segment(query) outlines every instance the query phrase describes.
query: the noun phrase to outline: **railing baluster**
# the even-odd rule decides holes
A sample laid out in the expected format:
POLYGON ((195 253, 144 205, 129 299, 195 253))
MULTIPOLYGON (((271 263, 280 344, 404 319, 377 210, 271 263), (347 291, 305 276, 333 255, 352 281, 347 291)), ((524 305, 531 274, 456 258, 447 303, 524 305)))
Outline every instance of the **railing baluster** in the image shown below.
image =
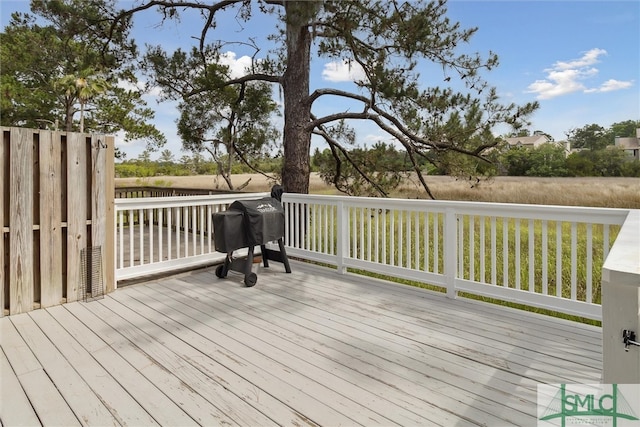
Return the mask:
POLYGON ((379 262, 379 253, 380 249, 379 244, 380 233, 379 226, 380 228, 379 219, 380 215, 379 210, 374 208, 373 210, 375 217, 375 222, 374 226, 375 231, 374 250, 374 262, 377 263, 379 262))
POLYGON ((318 219, 317 217, 318 213, 317 204, 310 204, 310 210, 311 212, 309 220, 313 225, 309 226, 310 240, 310 251, 317 251, 317 241, 318 223, 318 219))
POLYGON ((307 221, 302 214, 302 206, 300 203, 296 203, 295 208, 293 220, 294 232, 295 244, 297 248, 306 249, 303 244, 305 243, 302 239, 302 232, 300 229, 301 223, 299 222, 303 220, 306 222, 307 221))
POLYGON ((140 249, 139 247, 140 265, 145 265, 144 258, 144 240, 145 228, 144 213, 143 209, 138 209, 139 233, 139 243, 140 249))
POLYGON ((390 211, 390 230, 389 234, 390 239, 389 252, 389 264, 393 267, 395 264, 395 252, 396 254, 395 247, 395 217, 396 219, 395 211, 390 211))
POLYGON ((519 290, 521 287, 521 246, 520 248, 521 242, 521 220, 516 218, 515 223, 515 288, 519 290))
POLYGON ((577 297, 577 223, 572 221, 571 226, 571 299, 576 301, 577 297))
POLYGON ((176 258, 180 258, 181 255, 180 252, 181 243, 180 232, 182 222, 181 221, 181 214, 182 209, 180 208, 176 208, 175 228, 176 228, 175 238, 176 244, 176 258))
POLYGON ((475 280, 475 219, 474 215, 470 215, 469 218, 469 234, 468 232, 469 240, 468 246, 469 256, 469 280, 475 280))
POLYGON ((119 220, 119 242, 120 246, 119 255, 119 263, 120 269, 124 269, 124 211, 120 211, 118 212, 119 220))
POLYGON ((433 272, 437 275, 440 271, 440 258, 439 249, 440 251, 439 238, 440 216, 438 213, 434 213, 433 217, 434 219, 433 229, 434 243, 434 253, 433 272))
POLYGON ((167 238, 168 242, 167 257, 169 261, 172 259, 172 231, 173 223, 172 219, 173 208, 169 208, 167 211, 167 238))
POLYGON ((491 226, 491 285, 497 285, 497 236, 496 217, 492 216, 490 220, 491 226))
POLYGON ((464 255, 465 251, 464 242, 464 215, 458 215, 457 218, 457 247, 458 252, 457 256, 458 260, 457 271, 458 269, 457 276, 459 278, 464 278, 464 255))
POLYGON ((134 217, 133 210, 129 210, 129 229, 130 251, 130 262, 129 266, 134 266, 134 253, 135 249, 134 242, 134 229, 135 231, 134 217))
POLYGON ((529 271, 528 280, 528 292, 535 292, 535 251, 534 220, 529 219, 528 224, 528 273, 529 271))
POLYGON ((486 218, 484 215, 480 217, 480 223, 479 230, 480 234, 479 239, 479 245, 480 267, 480 275, 479 280, 484 283, 486 280, 486 267, 485 263, 486 247, 486 239, 485 234, 486 218))
POLYGON ((406 246, 406 259, 405 268, 411 268, 411 260, 412 256, 411 249, 411 243, 413 239, 411 232, 411 227, 412 211, 406 211, 406 240, 405 238, 406 246))
POLYGON ((429 238, 430 222, 429 220, 430 214, 428 211, 424 213, 424 237, 423 241, 424 249, 424 271, 427 272, 431 270, 429 270, 430 260, 430 256, 429 245, 430 243, 429 238))
POLYGON ((610 225, 603 225, 603 258, 606 259, 609 253, 610 247, 609 226, 610 225))
POLYGON ((326 230, 326 205, 320 204, 317 210, 318 217, 316 229, 317 237, 317 251, 324 254, 327 253, 326 248, 326 240, 325 236, 326 230))
POLYGON ((355 208, 350 208, 350 229, 351 243, 351 247, 349 253, 352 258, 357 258, 357 221, 356 212, 357 208, 353 207, 355 208))
POLYGON ((556 225, 556 296, 561 298, 563 291, 562 268, 562 242, 563 244, 562 235, 562 221, 557 220, 556 225))
POLYGON ((420 212, 414 210, 413 214, 414 226, 414 231, 415 241, 413 246, 414 250, 414 269, 419 271, 420 267, 420 212))
POLYGON ((335 242, 334 233, 334 225, 337 220, 336 212, 337 214, 337 208, 331 206, 329 210, 329 219, 330 225, 329 234, 330 238, 329 249, 329 255, 337 255, 337 241, 334 247, 334 240, 335 242))
POLYGON ((542 222, 541 236, 542 240, 541 244, 542 262, 542 292, 544 295, 548 295, 548 252, 549 248, 548 243, 548 223, 545 219, 542 222))
POLYGON ((402 267, 403 265, 403 222, 405 211, 401 210, 398 213, 398 224, 397 231, 398 235, 397 239, 398 251, 398 261, 396 265, 402 267))
POLYGON ((372 261, 372 242, 373 238, 372 219, 372 210, 371 208, 367 208, 367 261, 372 261))
POLYGON ((213 231, 212 222, 213 206, 209 204, 208 204, 206 208, 206 218, 207 222, 206 231, 206 236, 208 253, 209 253, 213 252, 212 241, 213 231))
POLYGON ((360 240, 358 259, 363 260, 365 259, 365 227, 364 214, 365 208, 359 208, 359 216, 360 220, 358 230, 359 228, 359 242, 360 240))
POLYGON ((382 262, 383 264, 387 264, 387 215, 386 210, 383 210, 382 213, 382 262))
POLYGON ((320 228, 321 222, 320 209, 318 204, 314 204, 309 208, 312 209, 312 225, 310 229, 311 237, 310 235, 311 241, 312 251, 318 252, 320 247, 320 240, 319 233, 322 233, 320 228))
POLYGON ((592 223, 587 224, 586 261, 586 303, 592 303, 592 286, 593 264, 593 236, 592 223))
POLYGON ((459 214, 458 216, 453 208, 448 208, 445 213, 444 224, 444 249, 444 266, 445 280, 447 296, 450 298, 454 298, 456 294, 455 284, 457 276, 456 271, 457 267, 456 262, 456 257, 458 253, 458 247, 457 249, 458 239, 455 237, 458 232, 458 221, 462 220, 461 219, 459 214))
POLYGON ((153 257, 154 255, 154 244, 153 246, 154 240, 154 225, 153 221, 154 215, 154 210, 152 209, 148 209, 147 212, 147 216, 149 219, 149 227, 148 225, 149 231, 149 263, 153 263, 154 261, 153 257))
POLYGON ((200 244, 200 251, 194 252, 197 254, 203 254, 204 252, 204 218, 203 211, 204 207, 203 206, 195 207, 195 209, 197 209, 199 221, 199 231, 200 232, 195 235, 199 234, 200 238, 199 242, 200 244))
POLYGON ((509 287, 509 267, 508 263, 509 257, 509 221, 507 217, 503 217, 503 227, 502 231, 503 241, 503 281, 502 286, 509 287))
POLYGON ((199 226, 200 219, 199 208, 196 206, 192 206, 190 210, 191 210, 191 242, 192 248, 191 255, 194 256, 199 255, 200 251, 198 250, 199 246, 199 233, 200 235, 199 226))
POLYGON ((184 214, 184 218, 183 222, 184 226, 183 232, 184 230, 184 248, 185 252, 184 256, 185 258, 189 256, 189 233, 190 235, 189 229, 190 211, 189 207, 184 207, 183 210, 184 214))
POLYGON ((163 261, 163 236, 164 232, 163 221, 163 209, 159 209, 158 212, 158 261, 161 262, 163 261))

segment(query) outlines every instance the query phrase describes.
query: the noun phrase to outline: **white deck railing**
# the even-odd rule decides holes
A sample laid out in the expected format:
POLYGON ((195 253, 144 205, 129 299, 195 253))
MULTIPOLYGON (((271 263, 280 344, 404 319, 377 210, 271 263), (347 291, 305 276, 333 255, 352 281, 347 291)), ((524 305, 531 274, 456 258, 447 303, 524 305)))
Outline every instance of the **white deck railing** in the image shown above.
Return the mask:
MULTIPOLYGON (((600 285, 602 266, 629 210, 616 209, 392 199, 286 194, 282 197, 286 215, 286 247, 289 255, 335 265, 341 271, 352 268, 441 287, 451 297, 463 292, 598 320, 602 318, 600 285)), ((116 199, 116 279, 123 279, 224 260, 224 255, 214 250, 211 214, 227 207, 233 200, 264 197, 260 194, 128 199, 116 199)))
POLYGON ((595 208, 392 199, 285 194, 283 200, 287 214, 288 231, 285 242, 291 255, 335 265, 341 270, 348 267, 438 286, 450 296, 463 292, 598 320, 602 318, 600 302, 601 269, 619 230, 628 214, 629 210, 595 208))
POLYGON ((265 197, 268 193, 161 197, 137 198, 115 198, 115 249, 116 280, 127 279, 179 269, 190 268, 223 260, 225 255, 215 251, 213 239, 212 214, 225 209, 235 200, 265 197))

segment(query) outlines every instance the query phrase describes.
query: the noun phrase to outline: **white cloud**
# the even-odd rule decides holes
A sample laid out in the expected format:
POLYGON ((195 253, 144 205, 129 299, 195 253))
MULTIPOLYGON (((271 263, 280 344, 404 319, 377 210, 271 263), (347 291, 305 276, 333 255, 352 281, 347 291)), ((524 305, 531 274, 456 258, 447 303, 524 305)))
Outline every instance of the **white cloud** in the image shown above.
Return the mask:
POLYGON ((142 90, 143 84, 139 83, 136 85, 126 80, 118 80, 117 85, 119 87, 125 90, 132 91, 137 91, 142 90))
POLYGON ((592 65, 599 63, 599 57, 608 53, 602 49, 594 48, 584 53, 582 57, 569 61, 558 61, 550 68, 544 70, 547 74, 546 78, 541 80, 537 80, 529 85, 527 89, 527 93, 533 93, 537 94, 537 99, 548 99, 580 91, 586 93, 601 92, 605 92, 627 88, 631 86, 633 82, 626 82, 610 79, 598 88, 588 88, 583 82, 591 78, 596 76, 600 71, 592 65))
POLYGON ((628 88, 633 86, 633 81, 619 81, 614 79, 610 79, 605 82, 598 88, 594 88, 585 90, 586 93, 601 92, 609 92, 628 88))
POLYGON ((130 91, 135 91, 144 92, 146 96, 153 98, 160 97, 162 93, 162 89, 158 86, 154 86, 147 90, 145 87, 147 82, 140 80, 135 85, 129 81, 119 80, 117 86, 123 89, 130 91))
POLYGON ((362 80, 366 77, 363 68, 357 63, 353 62, 349 63, 346 59, 339 62, 331 62, 324 65, 324 69, 322 72, 323 79, 333 82, 342 82, 362 80))
POLYGON ((230 51, 222 54, 219 62, 223 65, 228 66, 230 71, 230 78, 238 78, 243 76, 247 74, 251 67, 251 57, 245 55, 238 58, 236 57, 236 53, 230 51))
MULTIPOLYGON (((229 67, 230 74, 230 78, 238 78, 247 74, 251 66, 251 58, 245 55, 238 58, 235 52, 228 51, 222 54, 219 63, 229 67)), ((125 90, 138 91, 144 92, 145 90, 146 81, 140 79, 136 86, 130 82, 122 80, 118 81, 117 85, 125 90)), ((157 100, 162 94, 162 89, 158 86, 153 86, 145 92, 145 99, 158 101, 157 100)), ((191 72, 195 76, 195 70, 191 72)), ((173 104, 171 108, 175 108, 173 104)))
POLYGON ((595 48, 586 52, 581 58, 567 62, 559 61, 554 64, 553 69, 562 70, 581 68, 590 66, 599 62, 598 57, 601 55, 605 55, 607 54, 606 50, 595 48))

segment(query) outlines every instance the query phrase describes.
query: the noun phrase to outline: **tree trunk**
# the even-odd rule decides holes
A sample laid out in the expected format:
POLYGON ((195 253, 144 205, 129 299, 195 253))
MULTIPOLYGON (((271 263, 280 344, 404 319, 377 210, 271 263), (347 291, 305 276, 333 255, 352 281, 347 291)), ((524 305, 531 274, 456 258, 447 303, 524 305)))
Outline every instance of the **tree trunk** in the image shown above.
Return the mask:
POLYGON ((84 131, 84 102, 81 101, 80 104, 81 107, 80 112, 80 133, 83 133, 84 131))
POLYGON ((74 114, 73 105, 70 101, 66 101, 66 109, 65 124, 65 128, 66 132, 72 132, 73 128, 73 116, 74 114))
POLYGON ((308 22, 312 17, 317 6, 314 2, 304 1, 285 1, 286 19, 286 38, 288 59, 287 68, 283 77, 284 111, 285 121, 283 136, 284 156, 284 163, 282 175, 283 187, 286 192, 299 193, 309 193, 309 187, 311 131, 307 127, 310 121, 309 87, 311 34, 308 29, 308 22))

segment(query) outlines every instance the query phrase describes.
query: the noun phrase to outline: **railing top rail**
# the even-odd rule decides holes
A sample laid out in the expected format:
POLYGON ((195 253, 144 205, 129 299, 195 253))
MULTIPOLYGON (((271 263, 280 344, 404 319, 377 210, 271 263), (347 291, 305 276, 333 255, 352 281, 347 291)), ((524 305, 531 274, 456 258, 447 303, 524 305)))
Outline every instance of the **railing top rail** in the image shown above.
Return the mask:
POLYGON ((203 195, 218 194, 246 194, 243 192, 238 192, 238 191, 214 189, 202 188, 179 187, 169 186, 171 187, 161 186, 155 186, 151 185, 139 186, 132 185, 132 186, 115 186, 115 192, 140 192, 144 191, 155 192, 186 192, 203 195))
POLYGON ((211 204, 220 204, 231 203, 237 200, 244 200, 269 196, 271 193, 262 193, 223 194, 203 195, 179 196, 158 197, 136 198, 116 198, 115 201, 116 210, 145 209, 174 207, 193 206, 211 204))
POLYGON ((355 207, 362 207, 390 209, 400 209, 420 211, 438 212, 442 213, 453 210, 459 213, 500 217, 546 220, 575 220, 579 222, 595 222, 605 224, 621 225, 629 213, 628 209, 569 206, 498 203, 458 201, 428 200, 363 197, 283 193, 283 201, 303 203, 319 203, 331 205, 342 203, 355 207))

